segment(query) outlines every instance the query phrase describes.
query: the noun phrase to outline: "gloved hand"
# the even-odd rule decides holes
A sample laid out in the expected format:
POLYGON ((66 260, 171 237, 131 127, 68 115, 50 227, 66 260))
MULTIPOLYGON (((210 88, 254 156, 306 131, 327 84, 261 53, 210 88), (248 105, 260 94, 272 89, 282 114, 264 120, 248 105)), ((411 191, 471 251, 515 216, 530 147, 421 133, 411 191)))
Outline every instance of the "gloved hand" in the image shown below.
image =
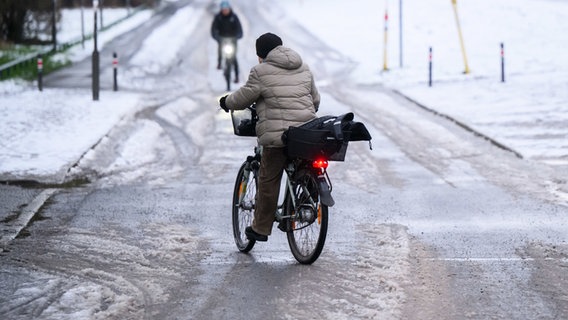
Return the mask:
POLYGON ((226 105, 225 101, 228 96, 228 95, 224 96, 220 99, 220 100, 219 104, 222 109, 227 113, 229 112, 229 108, 226 105))

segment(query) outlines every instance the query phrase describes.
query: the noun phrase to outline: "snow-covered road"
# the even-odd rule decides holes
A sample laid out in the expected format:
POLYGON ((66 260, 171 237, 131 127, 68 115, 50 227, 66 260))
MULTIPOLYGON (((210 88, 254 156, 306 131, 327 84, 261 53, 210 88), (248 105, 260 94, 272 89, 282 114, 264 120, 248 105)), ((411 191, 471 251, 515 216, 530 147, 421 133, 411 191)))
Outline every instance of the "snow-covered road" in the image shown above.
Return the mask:
MULTIPOLYGON (((374 139, 372 152, 365 143, 351 143, 345 162, 332 163, 329 171, 337 204, 332 208, 328 241, 320 259, 312 267, 298 266, 290 255, 284 235, 276 231, 266 245, 258 245, 249 256, 236 253, 229 220, 231 193, 237 168, 254 145, 254 140, 233 136, 229 116, 216 108, 216 99, 225 92, 222 77, 214 66, 215 47, 205 27, 211 21, 210 1, 202 0, 177 13, 198 20, 189 24, 175 17, 154 30, 173 39, 178 35, 170 29, 191 27, 193 31, 172 42, 179 52, 161 67, 151 68, 124 61, 120 93, 103 92, 99 102, 91 102, 89 89, 51 89, 39 93, 22 85, 8 87, 2 95, 10 105, 23 101, 43 105, 30 115, 24 108, 1 108, 21 115, 20 135, 42 123, 48 145, 60 130, 79 140, 107 133, 89 150, 67 138, 57 141, 78 155, 73 167, 61 162, 65 175, 36 162, 30 169, 41 171, 36 177, 58 178, 91 177, 93 184, 59 190, 20 237, 11 242, 0 258, 3 268, 0 314, 16 319, 40 318, 135 319, 145 318, 246 319, 424 319, 551 318, 568 315, 564 295, 568 286, 562 273, 568 248, 565 192, 567 181, 562 162, 530 157, 522 159, 451 122, 410 102, 404 94, 432 108, 431 101, 458 102, 473 84, 476 100, 491 101, 485 90, 496 90, 484 79, 450 75, 447 83, 435 84, 433 97, 403 70, 380 73, 371 57, 362 59, 342 45, 356 41, 355 37, 338 37, 332 41, 305 16, 337 17, 336 11, 344 14, 335 31, 365 21, 376 25, 376 19, 350 19, 354 8, 339 1, 231 1, 244 23, 245 35, 239 46, 241 69, 246 71, 255 61, 253 43, 258 35, 269 30, 282 35, 286 44, 298 50, 315 72, 322 95, 322 114, 337 114, 351 111, 368 126, 374 139), (75 126, 74 131, 66 131, 68 124, 77 120, 104 123, 109 127, 75 126), (87 110, 79 112, 45 112, 46 107, 87 110), (447 100, 435 99, 442 92, 447 100)), ((363 14, 382 14, 383 6, 367 0, 363 14)), ((433 1, 430 9, 408 1, 409 11, 442 8, 442 2, 433 1)), ((156 57, 141 47, 136 59, 156 57)), ((51 148, 37 143, 37 159, 51 148)), ((515 123, 517 115, 509 112, 503 124, 515 123)), ((468 116, 461 120, 476 129, 481 128, 468 116)), ((408 62, 408 73, 421 69, 408 62)), ((495 115, 480 113, 479 117, 491 120, 495 115)), ((526 87, 513 85, 508 94, 526 87)), ((523 123, 513 129, 522 132, 523 123)))

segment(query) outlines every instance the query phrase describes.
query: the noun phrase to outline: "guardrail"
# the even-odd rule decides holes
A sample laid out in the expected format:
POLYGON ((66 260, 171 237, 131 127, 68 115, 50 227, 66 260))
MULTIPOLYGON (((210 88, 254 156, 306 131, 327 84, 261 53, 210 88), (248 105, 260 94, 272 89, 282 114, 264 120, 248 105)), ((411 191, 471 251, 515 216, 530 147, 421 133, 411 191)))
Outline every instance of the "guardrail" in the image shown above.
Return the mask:
MULTIPOLYGON (((14 75, 21 74, 21 72, 28 71, 34 74, 37 72, 37 59, 40 55, 44 56, 64 51, 74 46, 83 42, 83 37, 78 37, 80 38, 67 42, 57 44, 55 53, 52 49, 50 44, 50 49, 42 49, 34 53, 31 53, 11 61, 0 66, 0 81, 14 77, 14 75)), ((146 8, 146 5, 140 5, 126 16, 111 23, 98 30, 104 31, 120 23, 146 8)), ((85 36, 84 41, 92 38, 94 34, 89 34, 85 36)))
POLYGON ((15 74, 19 74, 23 71, 29 70, 33 70, 33 67, 36 66, 37 59, 39 55, 43 55, 48 54, 51 50, 43 50, 35 53, 28 54, 15 60, 9 62, 0 66, 0 80, 4 80, 10 78, 12 78, 15 74))

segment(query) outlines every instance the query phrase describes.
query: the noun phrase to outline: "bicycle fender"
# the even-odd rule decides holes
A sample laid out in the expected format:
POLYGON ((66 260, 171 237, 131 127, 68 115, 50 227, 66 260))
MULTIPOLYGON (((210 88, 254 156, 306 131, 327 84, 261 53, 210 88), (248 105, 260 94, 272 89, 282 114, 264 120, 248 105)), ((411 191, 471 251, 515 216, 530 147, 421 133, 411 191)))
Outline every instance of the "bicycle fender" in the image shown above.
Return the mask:
POLYGON ((321 203, 326 206, 331 207, 335 204, 335 202, 331 195, 331 191, 327 182, 325 178, 323 177, 318 177, 318 189, 321 203))

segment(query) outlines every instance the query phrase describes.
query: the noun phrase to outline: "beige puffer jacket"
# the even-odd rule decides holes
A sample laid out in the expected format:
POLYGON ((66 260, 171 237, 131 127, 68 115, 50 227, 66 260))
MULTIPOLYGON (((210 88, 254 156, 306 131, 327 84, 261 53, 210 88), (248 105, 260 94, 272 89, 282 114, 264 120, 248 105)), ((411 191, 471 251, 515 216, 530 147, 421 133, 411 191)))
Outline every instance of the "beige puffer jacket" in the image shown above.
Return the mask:
POLYGON ((225 102, 228 109, 241 110, 256 102, 256 107, 259 118, 256 128, 259 144, 266 147, 283 147, 281 139, 282 133, 290 126, 297 126, 316 118, 316 111, 319 107, 320 96, 314 83, 313 76, 308 66, 303 63, 299 54, 287 47, 279 46, 270 51, 262 63, 252 68, 248 79, 245 85, 227 97, 225 102))

